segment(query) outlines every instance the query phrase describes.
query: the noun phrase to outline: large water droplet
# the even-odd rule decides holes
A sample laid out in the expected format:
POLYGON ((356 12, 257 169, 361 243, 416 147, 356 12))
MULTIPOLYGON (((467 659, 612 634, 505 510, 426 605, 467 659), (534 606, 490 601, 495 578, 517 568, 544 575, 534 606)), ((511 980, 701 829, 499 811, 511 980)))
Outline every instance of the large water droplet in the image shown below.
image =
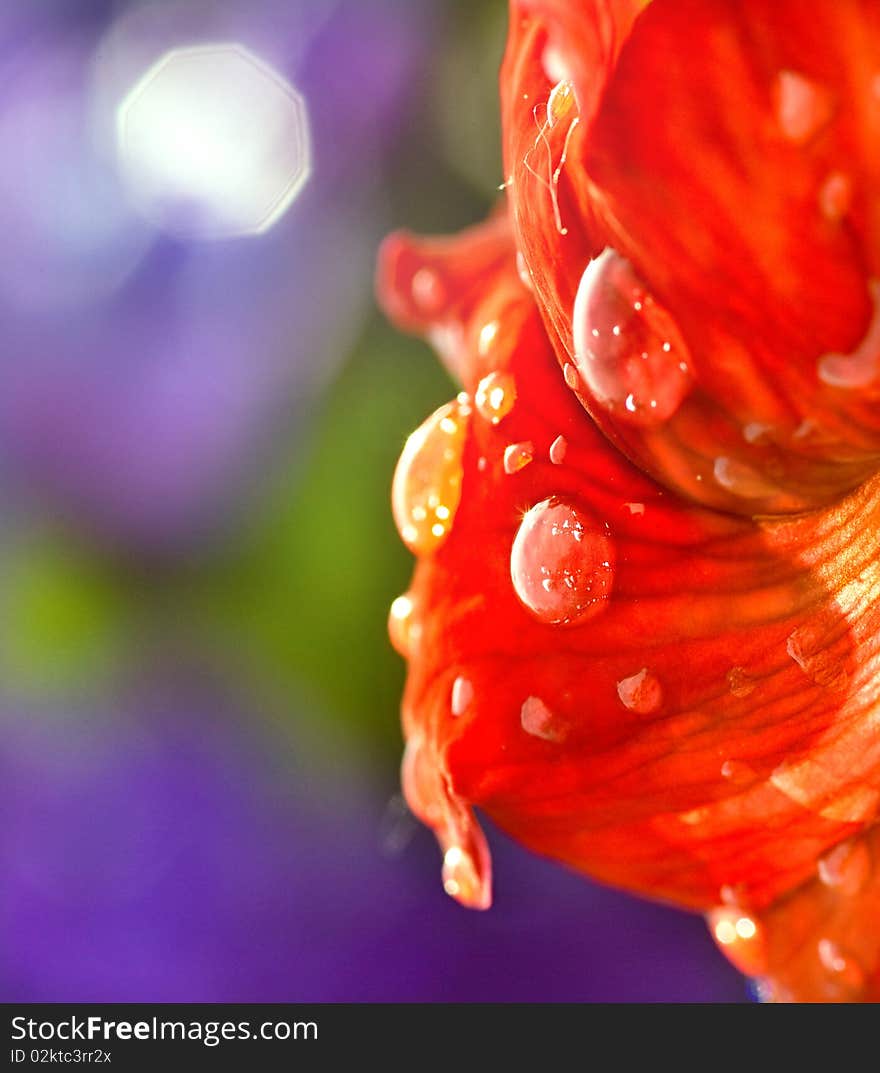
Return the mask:
POLYGON ((549 707, 540 698, 532 696, 526 699, 521 708, 521 727, 530 735, 546 741, 557 743, 563 741, 566 735, 566 728, 558 719, 549 707))
POLYGON ((388 631, 391 644, 399 654, 405 658, 409 658, 421 632, 421 626, 415 620, 415 607, 413 598, 408 594, 400 595, 392 602, 388 619, 388 631))
POLYGON ((640 714, 650 714, 658 711, 662 704, 663 698, 662 688, 657 678, 645 667, 638 672, 617 682, 617 692, 621 701, 626 708, 640 714))
POLYGON ((783 136, 795 144, 802 145, 811 140, 830 119, 833 111, 833 103, 829 92, 804 75, 790 70, 783 70, 778 75, 775 87, 776 118, 783 136))
POLYGON ((479 382, 474 398, 475 406, 479 414, 493 425, 500 423, 511 411, 515 403, 517 395, 515 382, 512 376, 506 373, 496 371, 490 373, 479 382))
POLYGON ((460 500, 462 476, 462 457, 470 410, 464 396, 440 408, 419 427, 408 439, 396 468, 392 490, 392 510, 402 540, 415 554, 426 554, 436 549, 449 535, 460 500))
POLYGON ((866 887, 871 876, 872 866, 870 850, 863 838, 852 838, 838 844, 822 856, 818 862, 818 875, 823 884, 845 895, 855 895, 866 887))
POLYGON ((761 976, 767 972, 765 941, 762 928, 759 922, 747 912, 735 906, 725 906, 711 910, 707 915, 707 922, 711 933, 717 945, 734 966, 747 976, 761 976))
POLYGON ((655 425, 667 420, 677 411, 692 384, 689 352, 673 319, 648 293, 629 262, 609 247, 588 265, 580 281, 573 309, 573 339, 577 367, 592 396, 605 408, 627 422, 643 426, 655 425))
POLYGON ((868 286, 873 305, 872 316, 866 334, 856 349, 846 354, 829 353, 820 358, 818 364, 818 377, 829 386, 845 389, 853 389, 867 386, 875 382, 880 376, 880 281, 872 280, 868 286))
POLYGON ((451 693, 451 712, 454 717, 460 717, 467 711, 473 699, 474 691, 471 682, 466 678, 459 676, 454 680, 451 693))
POLYGON ((443 886, 446 893, 468 908, 488 908, 489 891, 475 860, 464 848, 458 845, 453 845, 446 849, 443 860, 442 875, 443 886))
POLYGON ((530 440, 509 445, 505 450, 503 461, 504 470, 509 475, 515 474, 531 463, 534 458, 534 445, 530 440))
POLYGON ((523 517, 511 550, 511 578, 518 598, 540 622, 548 624, 577 624, 597 614, 605 608, 613 587, 615 563, 615 549, 608 528, 586 511, 554 496, 535 505, 523 517))

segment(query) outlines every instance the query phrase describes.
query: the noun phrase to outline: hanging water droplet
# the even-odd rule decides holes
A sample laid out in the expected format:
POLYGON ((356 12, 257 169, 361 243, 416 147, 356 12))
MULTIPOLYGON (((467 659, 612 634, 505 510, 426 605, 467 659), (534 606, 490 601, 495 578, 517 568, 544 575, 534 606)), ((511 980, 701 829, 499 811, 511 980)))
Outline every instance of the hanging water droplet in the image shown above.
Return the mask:
POLYGON ((778 74, 774 91, 777 121, 784 137, 797 145, 802 145, 811 140, 830 119, 833 111, 833 102, 829 92, 806 76, 792 70, 783 70, 778 74))
POLYGON ((546 741, 557 743, 563 741, 566 735, 566 728, 559 721, 552 711, 540 698, 531 696, 522 704, 520 721, 524 731, 528 734, 546 741))
POLYGON ((459 399, 438 409, 408 439, 396 468, 392 489, 392 509, 401 538, 410 550, 417 554, 426 554, 436 549, 446 538, 451 530, 461 496, 462 458, 470 411, 468 406, 459 399))
POLYGON ((717 457, 714 463, 714 476, 717 483, 727 491, 740 497, 758 499, 771 497, 778 494, 779 489, 753 468, 732 458, 726 457, 717 457))
POLYGON ((848 213, 852 199, 852 182, 843 172, 833 171, 828 175, 820 188, 819 195, 819 205, 822 215, 829 221, 834 223, 838 222, 848 213))
POLYGON ((515 382, 511 374, 496 371, 490 373, 479 382, 474 399, 475 406, 479 414, 486 420, 496 426, 512 411, 517 395, 515 382))
POLYGON ((662 688, 656 677, 645 667, 638 672, 617 682, 616 688, 620 700, 626 708, 639 714, 650 714, 658 711, 662 704, 663 698, 662 688))
POLYGON ((473 857, 461 846, 453 845, 445 850, 442 871, 442 881, 445 892, 465 907, 483 909, 488 907, 490 895, 487 886, 473 857))
POLYGON ((880 376, 880 281, 872 280, 869 284, 869 291, 873 305, 872 316, 865 336, 856 349, 847 354, 829 353, 820 358, 818 364, 818 377, 829 386, 845 389, 852 389, 869 386, 880 376))
POLYGON ((629 262, 608 247, 587 266, 579 285, 573 311, 573 338, 577 368, 590 392, 601 405, 629 423, 645 426, 660 424, 674 415, 692 386, 689 352, 673 319, 648 293, 629 262))
POLYGON ((833 692, 840 692, 847 688, 849 677, 847 671, 840 658, 835 653, 831 634, 837 627, 837 623, 830 618, 824 618, 820 615, 816 621, 807 623, 792 632, 786 640, 786 650, 788 654, 814 683, 833 692))
POLYGON ((397 597, 391 604, 388 620, 388 633, 392 645, 398 653, 405 658, 409 658, 421 632, 421 626, 415 620, 415 606, 412 598, 408 593, 397 597))
POLYGON ((556 83, 551 91, 547 104, 547 122, 551 128, 571 113, 575 106, 576 100, 573 81, 567 79, 562 79, 556 83))
POLYGON ((751 915, 738 907, 725 905, 712 910, 708 913, 706 918, 711 933, 718 947, 738 970, 748 976, 760 976, 765 974, 767 969, 765 941, 760 923, 751 915))
POLYGON ((865 840, 857 837, 841 842, 823 855, 818 862, 818 873, 821 883, 847 896, 856 894, 865 889, 871 876, 872 864, 870 851, 865 840))
POLYGON ((517 597, 540 622, 548 624, 578 624, 605 609, 613 587, 616 551, 608 528, 583 509, 556 497, 539 502, 523 517, 511 550, 511 577, 517 597))
POLYGON ((549 450, 549 458, 552 464, 557 465, 563 464, 567 450, 568 444, 566 438, 562 435, 558 435, 552 443, 549 450))
POLYGON ((515 474, 531 463, 534 458, 534 444, 530 441, 525 441, 507 446, 504 453, 503 465, 505 472, 509 475, 515 474))
POLYGON ((727 672, 726 679, 730 693, 737 698, 744 698, 750 695, 755 689, 758 683, 756 679, 749 675, 743 667, 735 666, 727 672))
POLYGON ((466 678, 459 676, 454 680, 451 693, 451 712, 454 717, 460 717, 467 711, 473 699, 474 691, 471 682, 466 678))

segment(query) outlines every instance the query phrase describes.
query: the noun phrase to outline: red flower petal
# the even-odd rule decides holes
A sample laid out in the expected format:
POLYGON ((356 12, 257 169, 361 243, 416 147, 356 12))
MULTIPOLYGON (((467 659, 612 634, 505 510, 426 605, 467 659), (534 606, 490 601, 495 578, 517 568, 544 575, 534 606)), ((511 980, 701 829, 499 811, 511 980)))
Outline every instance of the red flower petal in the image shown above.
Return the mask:
POLYGON ((880 161, 880 14, 869 5, 853 3, 802 5, 793 0, 654 0, 635 20, 633 4, 567 4, 515 1, 502 87, 506 163, 517 238, 561 362, 577 366, 579 399, 625 453, 667 485, 702 503, 743 514, 791 512, 832 501, 874 473, 880 456, 880 161), (548 72, 547 47, 563 49, 563 63, 548 72), (553 88, 559 73, 570 73, 574 90, 553 88), (589 265, 605 248, 615 251, 589 265))

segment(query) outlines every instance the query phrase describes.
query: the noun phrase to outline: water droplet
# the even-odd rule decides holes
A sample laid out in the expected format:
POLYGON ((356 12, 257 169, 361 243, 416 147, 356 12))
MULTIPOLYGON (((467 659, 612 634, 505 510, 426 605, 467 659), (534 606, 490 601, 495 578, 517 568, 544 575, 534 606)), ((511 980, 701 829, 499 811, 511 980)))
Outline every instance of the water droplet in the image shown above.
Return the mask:
POLYGON ((804 75, 790 70, 782 70, 777 77, 775 88, 776 118, 783 136, 797 145, 802 145, 811 140, 830 119, 833 111, 833 103, 829 92, 804 75))
POLYGON ((475 860, 465 849, 457 845, 451 845, 445 851, 442 870, 442 879, 445 892, 465 907, 474 908, 487 908, 489 903, 489 892, 475 860))
POLYGON ((411 289, 414 302, 424 313, 430 315, 439 313, 444 307, 447 299, 446 292, 441 279, 433 269, 426 267, 421 267, 414 273, 411 284, 411 289))
POLYGON ((626 708, 640 714, 650 714, 658 711, 662 704, 663 698, 662 688, 656 677, 645 667, 638 672, 617 682, 617 692, 621 701, 626 708))
POLYGON ((564 379, 567 386, 572 390, 577 390, 580 386, 580 377, 577 369, 575 365, 571 363, 565 363, 563 370, 564 379))
POLYGON ((530 440, 506 446, 503 463, 505 472, 510 475, 517 473, 533 461, 534 457, 534 445, 530 440))
POLYGON ((475 406, 479 414, 486 420, 496 426, 512 411, 517 395, 515 382, 512 376, 506 373, 496 371, 490 373, 479 382, 474 398, 475 406))
POLYGON ((415 607, 412 597, 407 593, 399 596, 392 602, 388 619, 388 631, 391 644, 398 653, 405 658, 409 658, 421 632, 421 626, 416 622, 414 613, 415 607))
POLYGON ((838 222, 848 213, 852 199, 852 182, 844 173, 837 171, 832 171, 826 178, 819 191, 819 205, 822 215, 831 222, 838 222))
POLYGON ((747 976, 760 976, 765 974, 767 969, 765 943, 762 927, 756 919, 738 907, 725 905, 712 910, 707 915, 707 922, 711 933, 716 943, 731 963, 747 976))
POLYGON ((870 280, 869 290, 873 305, 872 317, 865 336, 856 349, 847 354, 829 353, 820 358, 818 364, 818 377, 829 386, 847 389, 864 387, 874 382, 880 374, 880 280, 870 280))
POLYGON ((523 517, 511 550, 511 576, 517 596, 524 605, 540 622, 548 624, 577 624, 603 611, 611 594, 614 579, 615 549, 607 527, 585 511, 555 497, 543 501, 531 508, 523 517))
POLYGON ((532 278, 524 257, 521 251, 517 250, 516 257, 516 266, 518 275, 521 281, 527 290, 531 291, 533 288, 532 278))
POLYGON ((566 438, 562 435, 558 435, 549 448, 549 458, 552 464, 557 465, 563 464, 567 450, 568 444, 566 438))
POLYGON ((757 688, 758 681, 747 673, 743 667, 739 666, 735 666, 727 672, 726 679, 730 693, 737 698, 744 698, 750 695, 757 688))
POLYGON ((720 773, 722 777, 735 785, 740 785, 750 781, 753 775, 752 769, 746 764, 732 759, 727 759, 722 764, 720 768, 720 773))
POLYGON ((575 363, 590 392, 602 406, 630 423, 645 426, 660 424, 674 415, 692 386, 689 352, 673 319, 648 293, 629 262, 609 247, 588 264, 579 284, 573 312, 575 363))
POLYGON ((640 502, 628 502, 623 505, 629 512, 631 516, 643 516, 645 513, 645 504, 640 502))
POLYGON ((824 854, 818 861, 818 874, 821 882, 826 886, 834 889, 845 895, 855 895, 866 887, 871 876, 872 866, 870 851, 863 838, 852 838, 840 843, 824 854))
POLYGON ((750 422, 743 427, 743 436, 746 441, 751 444, 766 444, 774 431, 772 426, 759 422, 750 422))
POLYGON ((551 128, 569 114, 575 106, 576 100, 573 82, 568 79, 562 79, 556 83, 551 91, 547 104, 547 121, 551 128))
POLYGON ((767 498, 778 494, 779 488, 767 480, 757 471, 747 465, 729 457, 718 457, 714 463, 714 476, 717 483, 727 491, 744 498, 759 499, 767 498))
POLYGON ((865 975, 861 967, 856 960, 843 951, 839 945, 829 938, 823 938, 818 941, 817 951, 820 962, 827 972, 835 977, 835 982, 841 985, 849 991, 858 992, 864 987, 865 975))
POLYGON ((839 692, 845 690, 848 684, 849 676, 839 657, 834 653, 831 632, 836 627, 836 623, 827 621, 820 616, 817 621, 808 623, 792 632, 786 640, 786 650, 788 654, 814 683, 833 692, 839 692))
POLYGON ((563 741, 566 735, 566 728, 561 724, 554 714, 540 698, 532 696, 526 699, 521 708, 521 725, 523 729, 528 734, 546 741, 557 743, 563 741))
POLYGON ((479 355, 485 357, 489 352, 498 334, 500 327, 499 321, 494 320, 487 323, 481 328, 478 339, 478 351, 479 355))
POLYGON ((441 778, 434 758, 420 735, 414 735, 408 739, 405 749, 401 769, 401 783, 405 799, 411 810, 424 823, 434 826, 442 822, 444 797, 441 778))
POLYGON ((463 677, 459 676, 454 680, 451 693, 451 712, 454 717, 460 717, 467 711, 473 699, 474 693, 473 687, 470 681, 463 677))
POLYGON ((461 496, 462 458, 470 411, 468 406, 458 399, 436 410, 408 439, 396 468, 392 489, 392 505, 394 517, 402 539, 409 549, 416 554, 426 554, 436 549, 446 538, 451 530, 461 496))

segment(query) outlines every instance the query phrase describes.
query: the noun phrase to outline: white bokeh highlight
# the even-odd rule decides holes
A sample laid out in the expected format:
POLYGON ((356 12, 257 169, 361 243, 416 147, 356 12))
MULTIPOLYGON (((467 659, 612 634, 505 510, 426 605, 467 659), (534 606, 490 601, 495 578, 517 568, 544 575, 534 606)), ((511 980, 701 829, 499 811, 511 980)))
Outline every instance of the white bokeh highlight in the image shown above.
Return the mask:
POLYGON ((307 109, 302 98, 282 76, 238 43, 175 48, 163 55, 126 94, 117 111, 117 150, 121 171, 136 206, 162 229, 184 236, 214 238, 259 234, 268 230, 282 217, 305 185, 311 170, 307 109))

